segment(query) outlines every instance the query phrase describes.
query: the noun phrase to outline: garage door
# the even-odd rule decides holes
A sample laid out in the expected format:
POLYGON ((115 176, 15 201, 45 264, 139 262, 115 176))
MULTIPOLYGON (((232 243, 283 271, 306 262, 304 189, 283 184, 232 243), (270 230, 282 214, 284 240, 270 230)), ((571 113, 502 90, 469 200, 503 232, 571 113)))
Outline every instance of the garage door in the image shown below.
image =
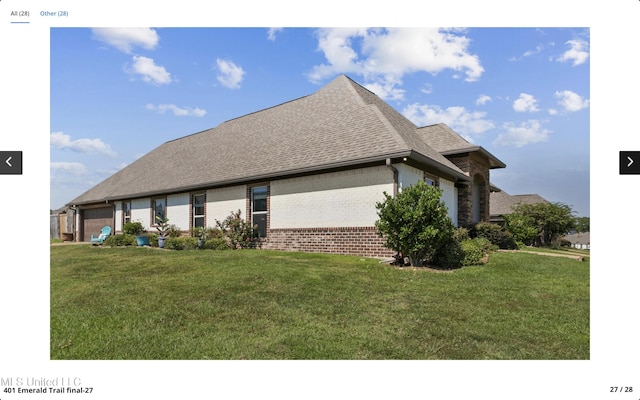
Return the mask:
POLYGON ((83 221, 82 225, 83 229, 83 234, 82 241, 89 241, 92 234, 95 236, 99 235, 101 230, 105 226, 109 226, 113 229, 113 208, 111 207, 106 208, 86 209, 82 211, 83 221))

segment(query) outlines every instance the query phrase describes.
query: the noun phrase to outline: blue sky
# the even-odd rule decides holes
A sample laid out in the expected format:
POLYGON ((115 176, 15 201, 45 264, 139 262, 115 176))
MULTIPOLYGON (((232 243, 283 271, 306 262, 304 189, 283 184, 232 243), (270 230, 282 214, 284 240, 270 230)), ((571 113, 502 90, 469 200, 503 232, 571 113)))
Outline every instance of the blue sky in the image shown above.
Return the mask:
POLYGON ((589 29, 579 28, 360 29, 258 28, 163 28, 109 29, 51 28, 51 185, 50 208, 58 208, 165 141, 208 129, 228 120, 312 93, 341 73, 370 89, 419 126, 443 122, 475 144, 481 145, 508 165, 506 169, 492 171, 492 183, 510 194, 538 193, 550 201, 568 203, 579 216, 590 216, 589 184, 590 46, 589 29))

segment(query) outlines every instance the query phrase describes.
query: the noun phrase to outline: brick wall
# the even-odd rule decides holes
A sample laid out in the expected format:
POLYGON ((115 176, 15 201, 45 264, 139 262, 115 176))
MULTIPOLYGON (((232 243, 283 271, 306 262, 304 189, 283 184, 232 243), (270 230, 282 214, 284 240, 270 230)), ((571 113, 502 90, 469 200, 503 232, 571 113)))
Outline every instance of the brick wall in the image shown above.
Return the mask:
POLYGON ((396 254, 383 246, 383 238, 378 236, 374 227, 343 227, 341 228, 302 228, 280 229, 271 229, 266 239, 262 244, 262 248, 266 249, 337 254, 347 254, 371 257, 390 257, 396 254))
MULTIPOLYGON (((489 164, 486 158, 474 153, 462 153, 464 154, 450 155, 446 157, 463 171, 467 173, 473 180, 472 185, 479 185, 479 213, 480 221, 489 222, 489 218, 490 214, 489 209, 489 184, 490 180, 489 171, 489 164)), ((473 189, 471 185, 458 187, 458 225, 463 227, 473 225, 473 189)))

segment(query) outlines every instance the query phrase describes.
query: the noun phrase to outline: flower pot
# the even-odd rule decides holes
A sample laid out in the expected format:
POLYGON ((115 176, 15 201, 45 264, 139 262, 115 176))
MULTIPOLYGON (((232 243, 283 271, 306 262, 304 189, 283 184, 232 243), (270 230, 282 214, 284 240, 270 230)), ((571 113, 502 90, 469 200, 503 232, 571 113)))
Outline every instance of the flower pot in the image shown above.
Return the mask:
POLYGON ((165 244, 165 241, 166 237, 159 236, 158 239, 158 247, 160 248, 164 248, 165 244))
POLYGON ((148 236, 136 236, 136 241, 138 246, 147 246, 149 245, 149 241, 148 236))
POLYGON ((198 239, 197 244, 198 248, 201 249, 204 247, 204 240, 202 239, 198 239))

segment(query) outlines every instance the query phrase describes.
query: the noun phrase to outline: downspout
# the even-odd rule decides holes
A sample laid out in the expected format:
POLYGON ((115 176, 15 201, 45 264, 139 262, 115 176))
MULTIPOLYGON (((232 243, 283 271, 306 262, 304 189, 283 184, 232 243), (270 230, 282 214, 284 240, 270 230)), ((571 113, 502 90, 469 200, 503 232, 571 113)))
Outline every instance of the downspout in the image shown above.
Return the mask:
POLYGON ((386 158, 386 165, 393 173, 393 196, 396 197, 398 193, 398 172, 397 168, 393 166, 390 158, 386 158))

